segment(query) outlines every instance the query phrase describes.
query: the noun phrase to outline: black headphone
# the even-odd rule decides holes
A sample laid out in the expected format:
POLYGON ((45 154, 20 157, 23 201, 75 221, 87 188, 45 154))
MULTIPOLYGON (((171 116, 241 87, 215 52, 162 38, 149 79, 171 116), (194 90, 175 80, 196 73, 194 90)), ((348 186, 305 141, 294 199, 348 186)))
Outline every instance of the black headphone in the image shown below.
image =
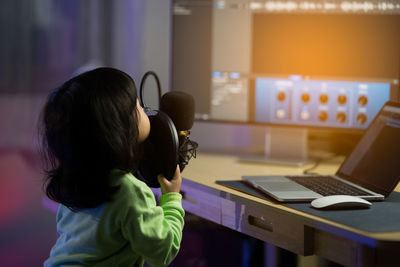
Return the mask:
POLYGON ((161 89, 159 79, 155 72, 149 71, 144 74, 140 84, 140 103, 149 118, 151 128, 148 138, 143 143, 143 151, 137 174, 136 172, 137 178, 143 181, 150 187, 160 187, 157 177, 159 174, 163 174, 168 180, 171 180, 178 164, 179 154, 179 141, 176 128, 171 118, 164 112, 160 110, 152 110, 144 104, 143 97, 143 90, 145 81, 151 74, 155 79, 157 84, 159 105, 160 107, 161 95, 161 89))

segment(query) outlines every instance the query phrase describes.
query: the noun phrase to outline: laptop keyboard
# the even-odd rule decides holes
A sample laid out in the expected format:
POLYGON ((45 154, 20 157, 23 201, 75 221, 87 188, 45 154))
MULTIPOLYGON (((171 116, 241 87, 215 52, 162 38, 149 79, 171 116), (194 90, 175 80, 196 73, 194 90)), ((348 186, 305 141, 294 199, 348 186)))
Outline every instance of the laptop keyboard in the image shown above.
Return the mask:
POLYGON ((324 196, 331 195, 350 195, 354 196, 367 195, 371 195, 371 194, 345 183, 333 178, 329 176, 286 176, 286 177, 299 184, 324 196))

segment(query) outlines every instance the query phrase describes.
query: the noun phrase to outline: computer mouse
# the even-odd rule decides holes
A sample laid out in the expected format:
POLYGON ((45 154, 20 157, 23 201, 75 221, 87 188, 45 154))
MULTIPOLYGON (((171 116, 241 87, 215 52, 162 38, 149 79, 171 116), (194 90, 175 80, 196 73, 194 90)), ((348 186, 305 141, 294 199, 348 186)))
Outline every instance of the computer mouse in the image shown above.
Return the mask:
POLYGON ((358 197, 346 195, 330 195, 332 196, 327 196, 321 197, 316 199, 311 202, 311 206, 317 209, 337 209, 335 210, 344 209, 356 209, 369 208, 372 204, 372 203, 364 199, 358 197))

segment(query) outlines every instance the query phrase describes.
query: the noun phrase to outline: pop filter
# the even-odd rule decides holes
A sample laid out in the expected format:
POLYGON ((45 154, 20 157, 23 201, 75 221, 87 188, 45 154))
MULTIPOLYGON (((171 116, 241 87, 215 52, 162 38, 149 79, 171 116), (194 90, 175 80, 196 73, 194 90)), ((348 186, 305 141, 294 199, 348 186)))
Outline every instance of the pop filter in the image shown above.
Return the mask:
POLYGON ((139 166, 138 174, 138 178, 146 183, 150 187, 160 187, 159 183, 157 179, 158 174, 162 174, 169 180, 171 180, 175 172, 178 161, 178 155, 179 141, 176 129, 171 119, 163 111, 152 110, 145 113, 148 115, 150 123, 150 132, 148 137, 143 144, 143 153, 141 162, 139 166))
POLYGON ((157 176, 162 173, 168 180, 172 179, 179 164, 181 172, 185 167, 191 158, 196 156, 197 143, 189 139, 190 129, 192 127, 194 118, 194 100, 192 96, 186 93, 176 91, 167 93, 161 97, 161 91, 159 79, 154 72, 148 70, 143 77, 140 86, 140 96, 141 104, 149 118, 150 124, 150 132, 148 137, 143 143, 143 152, 137 173, 136 174, 137 178, 143 181, 150 187, 160 187, 157 176), (151 110, 144 105, 143 96, 143 87, 145 79, 151 75, 156 79, 159 97, 159 110, 151 110))

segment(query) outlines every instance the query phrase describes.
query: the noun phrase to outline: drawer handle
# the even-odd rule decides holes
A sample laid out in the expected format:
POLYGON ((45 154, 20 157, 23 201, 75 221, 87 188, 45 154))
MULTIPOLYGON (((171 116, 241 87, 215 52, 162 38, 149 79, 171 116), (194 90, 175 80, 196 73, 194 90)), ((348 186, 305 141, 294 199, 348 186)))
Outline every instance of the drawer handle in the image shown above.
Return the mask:
POLYGON ((258 218, 251 215, 249 215, 248 218, 248 223, 251 225, 259 228, 269 232, 273 232, 273 227, 272 223, 267 221, 263 218, 258 218))
POLYGON ((197 200, 187 197, 186 192, 182 191, 180 191, 181 196, 182 194, 182 199, 189 202, 194 204, 198 204, 197 200))

